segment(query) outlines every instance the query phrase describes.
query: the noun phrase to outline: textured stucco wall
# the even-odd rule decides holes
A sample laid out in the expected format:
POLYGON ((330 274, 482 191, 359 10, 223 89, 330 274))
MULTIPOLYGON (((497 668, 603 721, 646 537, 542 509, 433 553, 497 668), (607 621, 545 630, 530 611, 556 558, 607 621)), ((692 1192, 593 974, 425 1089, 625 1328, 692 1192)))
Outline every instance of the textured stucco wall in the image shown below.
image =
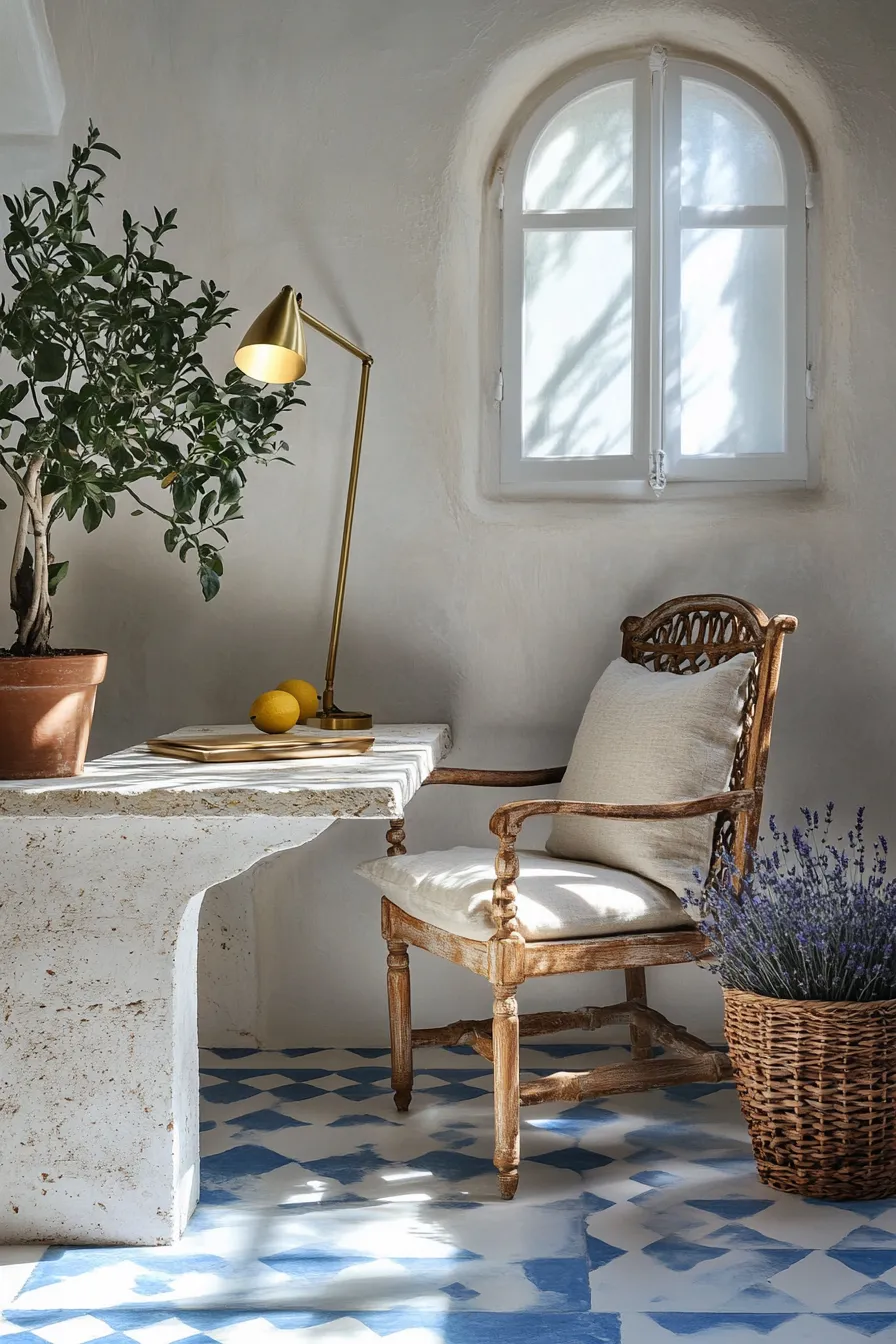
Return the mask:
MULTIPOLYGON (((266 0, 48 0, 47 10, 66 85, 65 145, 92 115, 125 158, 108 185, 112 207, 179 206, 176 258, 188 271, 213 275, 249 315, 289 279, 304 291, 309 309, 362 340, 376 356, 341 665, 340 698, 393 720, 450 720, 460 761, 524 766, 563 760, 594 677, 617 649, 619 619, 679 592, 721 588, 800 616, 801 630, 787 647, 767 802, 789 818, 800 803, 836 798, 844 811, 867 800, 874 822, 892 828, 893 646, 893 380, 896 10, 889 0, 764 0, 634 5, 628 0, 336 0, 315 6, 266 0), (489 284, 494 283, 492 241, 482 223, 483 182, 518 110, 558 70, 608 48, 656 39, 705 49, 756 71, 799 113, 821 165, 820 376, 816 421, 824 488, 810 495, 620 504, 496 505, 477 491, 479 446, 492 432, 489 284)), ((194 578, 164 553, 154 520, 119 517, 88 541, 76 533, 56 548, 73 562, 58 609, 58 639, 110 650, 110 673, 99 702, 94 748, 105 750, 184 722, 238 720, 255 693, 289 674, 318 674, 323 660, 356 373, 354 364, 313 338, 309 406, 288 425, 298 469, 257 472, 227 555, 222 596, 204 608, 194 578)), ((354 862, 383 848, 380 828, 342 823, 300 853, 269 861, 248 882, 224 887, 207 900, 203 971, 206 1041, 236 1040, 241 1029, 270 1043, 383 1040, 385 1023, 376 895, 351 874, 354 862)), ((490 799, 429 790, 413 805, 410 840, 423 846, 484 837, 490 799)), ((420 1024, 486 1007, 487 986, 421 955, 416 964, 415 1013, 420 1024)), ((660 1004, 713 1030, 719 1025, 716 989, 700 972, 677 968, 654 975, 660 1004)), ((611 976, 602 983, 527 986, 524 1007, 617 995, 611 976)), ((223 374, 232 342, 220 339, 212 363, 223 374)), ((0 152, 0 178, 9 181, 13 160, 0 152)))

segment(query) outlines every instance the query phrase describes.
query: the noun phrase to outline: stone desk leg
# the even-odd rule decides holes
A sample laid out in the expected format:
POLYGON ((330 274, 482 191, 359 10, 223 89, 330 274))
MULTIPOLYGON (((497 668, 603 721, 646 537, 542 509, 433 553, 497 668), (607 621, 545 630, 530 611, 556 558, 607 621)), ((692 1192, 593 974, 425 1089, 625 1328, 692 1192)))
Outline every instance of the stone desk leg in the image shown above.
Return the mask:
POLYGON ((208 817, 85 817, 69 820, 0 819, 0 1047, 0 1242, 154 1245, 178 1239, 197 1201, 199 1168, 196 958, 199 911, 205 889, 245 871, 268 854, 307 843, 331 824, 330 818, 208 817))

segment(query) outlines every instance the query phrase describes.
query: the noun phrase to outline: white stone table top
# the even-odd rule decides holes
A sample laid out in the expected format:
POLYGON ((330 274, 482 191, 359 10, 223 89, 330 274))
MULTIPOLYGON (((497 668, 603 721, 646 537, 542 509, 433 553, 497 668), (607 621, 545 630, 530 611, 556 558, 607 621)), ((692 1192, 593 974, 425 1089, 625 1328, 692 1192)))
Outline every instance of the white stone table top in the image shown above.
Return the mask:
MULTIPOLYGON (((66 779, 0 781, 0 817, 152 816, 173 817, 243 816, 247 815, 344 818, 389 818, 403 815, 405 805, 451 747, 450 728, 439 724, 374 725, 374 747, 364 755, 310 760, 209 764, 183 761, 151 754, 144 743, 87 763, 83 775, 66 779)), ((186 727, 168 735, 246 733, 246 725, 186 727)))

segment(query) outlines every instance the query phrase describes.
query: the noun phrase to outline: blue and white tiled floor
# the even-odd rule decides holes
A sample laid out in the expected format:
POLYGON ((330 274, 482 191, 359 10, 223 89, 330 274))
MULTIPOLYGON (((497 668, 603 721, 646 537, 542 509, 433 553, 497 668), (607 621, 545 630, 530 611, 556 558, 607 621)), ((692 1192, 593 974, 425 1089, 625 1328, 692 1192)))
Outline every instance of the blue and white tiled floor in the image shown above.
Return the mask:
MULTIPOLYGON (((863 1339, 896 1342, 896 1200, 825 1206, 778 1194, 758 1184, 732 1087, 700 1085, 579 1104, 524 1109, 520 1192, 509 1206, 497 1198, 491 1155, 491 1076, 486 1063, 464 1049, 418 1051, 415 1099, 410 1114, 399 1118, 392 1105, 386 1051, 297 1050, 276 1054, 236 1050, 203 1051, 203 1199, 183 1241, 177 1247, 141 1250, 50 1249, 27 1275, 22 1247, 0 1253, 0 1271, 20 1281, 0 1324, 12 1344, 372 1344, 662 1344, 689 1337, 702 1344, 859 1344, 863 1339)), ((522 1064, 535 1074, 623 1057, 618 1047, 526 1046, 522 1064)))

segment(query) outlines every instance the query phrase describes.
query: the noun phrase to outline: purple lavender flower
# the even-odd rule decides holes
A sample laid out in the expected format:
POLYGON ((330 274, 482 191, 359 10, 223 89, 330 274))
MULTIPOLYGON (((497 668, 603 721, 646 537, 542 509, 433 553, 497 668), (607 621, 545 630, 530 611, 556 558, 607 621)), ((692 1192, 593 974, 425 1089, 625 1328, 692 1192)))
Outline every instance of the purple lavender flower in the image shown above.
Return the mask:
POLYGON ((827 804, 824 815, 802 808, 805 827, 782 832, 773 815, 768 821, 774 848, 752 852, 745 872, 739 871, 731 855, 724 852, 711 878, 700 891, 689 891, 684 903, 708 939, 717 964, 715 969, 724 985, 778 998, 865 1001, 896 999, 896 943, 892 937, 896 914, 896 880, 887 877, 887 842, 880 836, 868 852, 864 830, 864 809, 859 809, 855 826, 844 839, 830 840, 834 804, 827 804))

